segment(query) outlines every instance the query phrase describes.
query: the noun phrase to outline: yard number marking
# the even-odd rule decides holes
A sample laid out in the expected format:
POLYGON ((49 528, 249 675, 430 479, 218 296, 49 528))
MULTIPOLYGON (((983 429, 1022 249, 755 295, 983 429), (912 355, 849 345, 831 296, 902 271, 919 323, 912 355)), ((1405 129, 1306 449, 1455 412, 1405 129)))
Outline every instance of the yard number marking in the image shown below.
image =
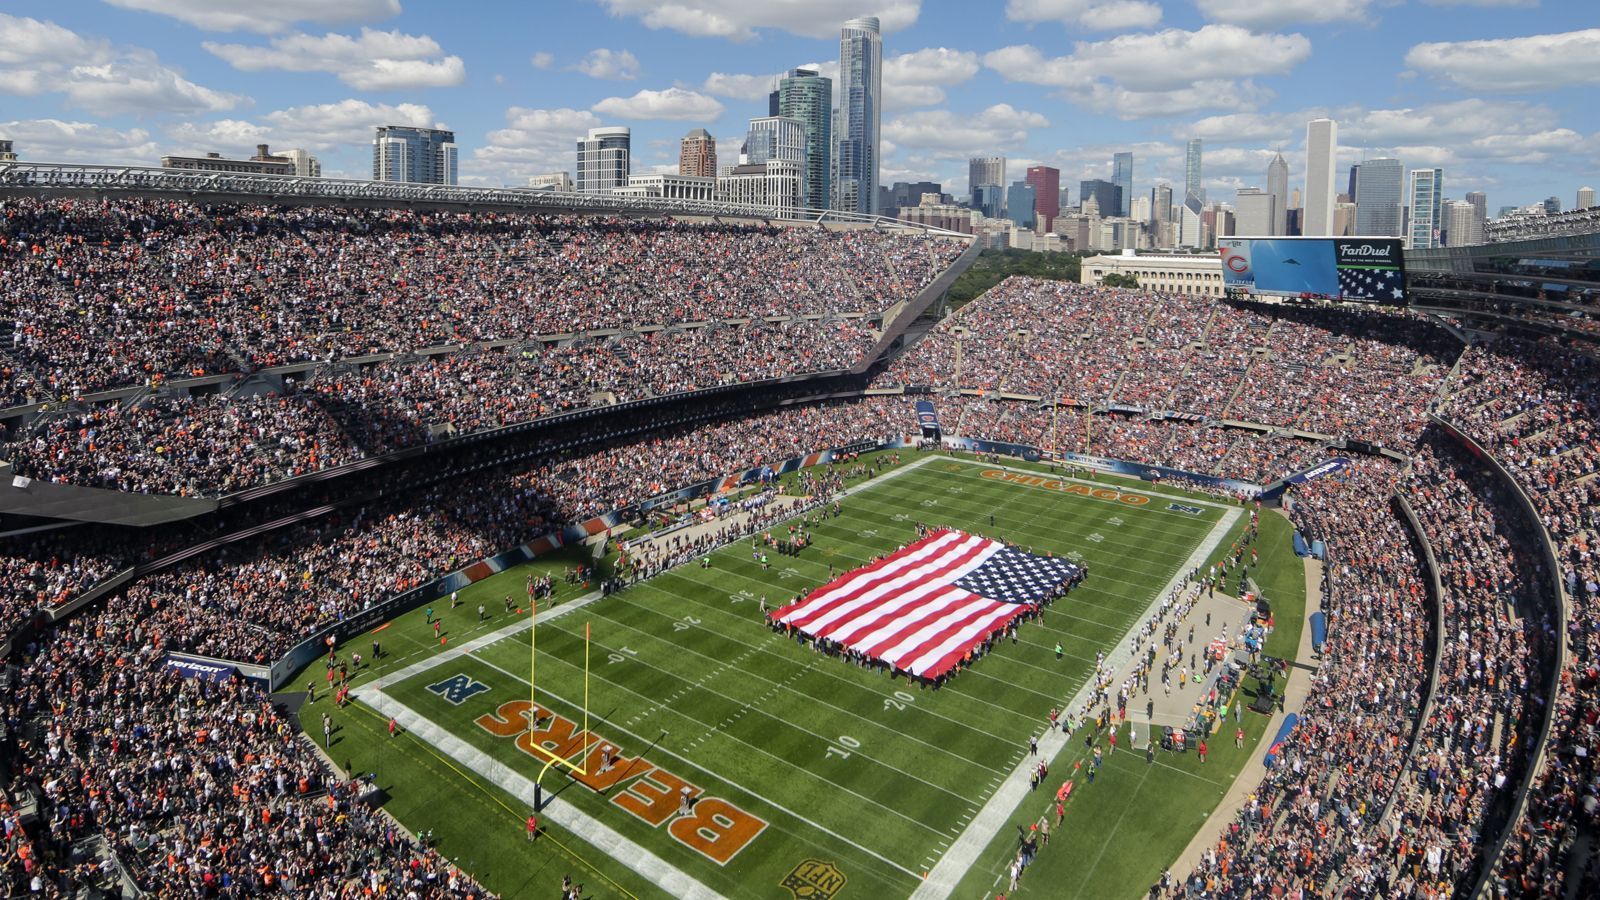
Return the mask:
POLYGON ((909 705, 915 702, 915 697, 908 692, 896 690, 892 697, 885 698, 884 705, 885 710, 904 710, 909 705))
POLYGON ((835 743, 830 743, 826 750, 825 756, 837 756, 842 759, 848 759, 851 755, 851 751, 859 749, 861 745, 857 739, 847 735, 841 735, 835 743))

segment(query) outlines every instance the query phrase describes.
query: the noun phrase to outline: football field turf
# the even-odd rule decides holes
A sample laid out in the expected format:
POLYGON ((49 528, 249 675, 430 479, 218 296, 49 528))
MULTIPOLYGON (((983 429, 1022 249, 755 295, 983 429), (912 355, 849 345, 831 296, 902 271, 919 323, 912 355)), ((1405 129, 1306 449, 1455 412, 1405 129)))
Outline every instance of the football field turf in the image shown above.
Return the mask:
MULTIPOLYGON (((691 563, 605 598, 564 587, 561 605, 542 611, 537 629, 537 707, 554 715, 527 732, 530 660, 528 617, 504 613, 504 596, 524 600, 521 568, 463 589, 460 608, 437 602, 448 644, 438 647, 420 609, 380 633, 391 653, 357 681, 358 708, 334 714, 343 727, 330 755, 377 776, 393 798, 388 808, 414 829, 435 829, 440 848, 505 896, 544 896, 568 869, 597 896, 721 895, 731 897, 792 897, 785 880, 827 884, 841 897, 909 897, 954 847, 960 896, 984 896, 1015 848, 1016 802, 996 799, 1053 707, 1073 708, 1101 651, 1111 653, 1176 575, 1217 555, 1244 523, 1238 507, 1132 482, 1013 483, 993 477, 1002 466, 906 452, 912 463, 865 483, 812 532, 816 542, 797 558, 773 554, 769 570, 753 560, 748 539, 712 553, 710 569, 691 563), (1089 565, 1089 579, 942 688, 927 688, 815 652, 765 627, 758 598, 773 608, 914 538, 918 521, 1004 538, 1036 552, 1068 555, 1089 565), (591 627, 587 787, 554 765, 544 776, 546 836, 528 846, 521 827, 545 759, 534 746, 582 748, 584 627, 591 627), (686 785, 697 799, 689 816, 680 815, 679 796, 686 785), (598 772, 602 743, 617 749, 609 772, 598 772), (396 716, 404 734, 385 738, 382 722, 396 716)), ((1075 847, 1071 883, 1039 897, 1136 894, 1187 841, 1199 822, 1188 808, 1184 817, 1138 816, 1164 824, 1139 837, 1140 866, 1108 859, 1097 878, 1086 857, 1105 854, 1114 830, 1097 817, 1056 838, 1075 847)), ((1189 759, 1132 774, 1120 805, 1114 788, 1077 804, 1125 814, 1133 793, 1158 792, 1146 800, 1213 806, 1242 755, 1199 775, 1189 759)), ((1058 784, 1078 739, 1051 771, 1058 784)))

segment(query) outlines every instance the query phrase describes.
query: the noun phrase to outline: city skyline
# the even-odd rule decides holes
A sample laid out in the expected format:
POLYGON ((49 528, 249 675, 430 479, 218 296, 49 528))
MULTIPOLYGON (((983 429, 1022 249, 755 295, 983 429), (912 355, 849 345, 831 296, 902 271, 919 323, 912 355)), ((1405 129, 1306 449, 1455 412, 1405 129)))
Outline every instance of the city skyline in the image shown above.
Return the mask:
POLYGON ((510 6, 482 10, 507 21, 489 38, 477 18, 414 2, 367 0, 329 7, 190 0, 117 0, 68 6, 24 0, 0 13, 0 35, 12 48, 0 138, 13 140, 22 159, 153 165, 163 153, 246 155, 257 143, 310 150, 331 177, 368 177, 372 128, 390 123, 447 128, 457 133, 461 184, 522 185, 530 175, 571 169, 571 141, 604 124, 633 129, 635 174, 675 172, 681 136, 691 127, 707 127, 728 160, 782 72, 807 65, 837 79, 840 27, 851 17, 876 14, 883 22, 881 185, 930 179, 963 196, 967 157, 1005 154, 1018 172, 1037 164, 1061 169, 1063 183, 1114 178, 1114 153, 1136 154, 1135 197, 1159 182, 1182 184, 1185 143, 1193 137, 1205 141, 1204 192, 1215 200, 1255 184, 1279 147, 1288 161, 1290 188, 1305 184, 1304 123, 1323 114, 1340 122, 1336 173, 1367 157, 1397 157, 1410 167, 1443 167, 1453 191, 1485 191, 1492 207, 1529 205, 1554 194, 1570 205, 1577 188, 1600 180, 1600 130, 1582 89, 1600 82, 1593 65, 1547 65, 1554 48, 1575 61, 1595 57, 1600 29, 1577 31, 1570 5, 1382 4, 1367 0, 1318 5, 1237 0, 1132 4, 1120 19, 1098 5, 1011 1, 981 10, 941 0, 746 4, 709 0, 674 4, 685 16, 664 16, 636 0, 595 0, 538 18, 533 42, 509 39, 534 11, 510 6))

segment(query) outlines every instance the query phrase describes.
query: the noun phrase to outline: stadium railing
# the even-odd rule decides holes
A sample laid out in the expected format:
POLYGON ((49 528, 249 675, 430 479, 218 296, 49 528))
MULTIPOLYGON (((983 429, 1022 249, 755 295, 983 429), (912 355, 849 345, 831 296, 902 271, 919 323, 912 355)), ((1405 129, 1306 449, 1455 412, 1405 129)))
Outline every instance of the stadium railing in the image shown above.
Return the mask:
POLYGON ((1515 499, 1531 532, 1536 535, 1542 570, 1548 593, 1542 595, 1553 608, 1549 610, 1554 624, 1552 637, 1555 642, 1554 659, 1540 662, 1546 670, 1535 750, 1511 794, 1514 799, 1483 859, 1471 896, 1482 896, 1498 868, 1518 821, 1524 816, 1534 778, 1543 769, 1550 750, 1549 738, 1555 724, 1554 701, 1560 690, 1561 673, 1568 662, 1567 613, 1570 601, 1563 583, 1557 550, 1541 515, 1522 485, 1499 460, 1465 430, 1435 413, 1429 413, 1430 421, 1463 446, 1469 453, 1485 462, 1515 499))
POLYGON ((674 199, 553 192, 529 188, 485 188, 448 185, 140 167, 35 162, 0 162, 0 192, 46 189, 179 196, 189 199, 247 198, 256 202, 348 202, 514 209, 529 211, 609 213, 637 216, 686 216, 759 220, 782 223, 806 223, 838 227, 866 227, 913 231, 970 239, 970 235, 897 219, 849 212, 674 199))
MULTIPOLYGON (((1440 576, 1440 569, 1431 541, 1406 496, 1397 490, 1391 494, 1392 505, 1400 511, 1402 520, 1422 550, 1429 597, 1427 613, 1431 621, 1431 656, 1428 667, 1425 698, 1419 714, 1413 721, 1408 753, 1404 763, 1404 775, 1413 775, 1422 749, 1418 736, 1423 724, 1431 720, 1437 700, 1437 689, 1440 682, 1441 651, 1444 639, 1443 618, 1440 605, 1444 592, 1440 576)), ((1392 822, 1391 814, 1402 793, 1401 785, 1397 785, 1377 822, 1392 822)))

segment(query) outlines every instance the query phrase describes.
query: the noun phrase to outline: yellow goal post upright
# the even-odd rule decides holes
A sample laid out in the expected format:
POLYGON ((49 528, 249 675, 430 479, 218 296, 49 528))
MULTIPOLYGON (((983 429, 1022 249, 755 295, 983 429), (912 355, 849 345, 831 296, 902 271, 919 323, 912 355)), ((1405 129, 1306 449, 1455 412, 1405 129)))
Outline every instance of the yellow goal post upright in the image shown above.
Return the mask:
MULTIPOLYGON (((579 775, 585 776, 589 774, 586 769, 589 756, 590 739, 589 722, 589 691, 591 624, 586 622, 584 627, 583 706, 582 744, 578 764, 529 740, 527 747, 533 754, 547 760, 535 780, 535 811, 542 807, 542 779, 552 766, 558 764, 579 775)), ((529 728, 533 729, 538 711, 536 679, 536 637, 538 612, 536 601, 530 597, 530 670, 529 685, 530 689, 529 728)))

